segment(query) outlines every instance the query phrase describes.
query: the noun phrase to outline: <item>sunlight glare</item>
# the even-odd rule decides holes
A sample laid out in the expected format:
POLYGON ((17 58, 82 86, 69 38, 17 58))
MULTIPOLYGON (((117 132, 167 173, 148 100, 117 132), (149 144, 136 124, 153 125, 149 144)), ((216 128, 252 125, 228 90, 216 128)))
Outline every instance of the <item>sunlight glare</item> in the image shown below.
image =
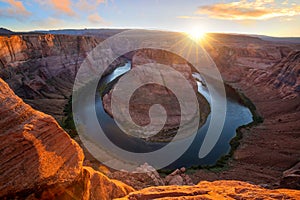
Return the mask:
POLYGON ((186 32, 189 37, 193 40, 197 42, 199 42, 204 39, 205 35, 205 34, 204 30, 199 27, 193 27, 192 29, 186 32))

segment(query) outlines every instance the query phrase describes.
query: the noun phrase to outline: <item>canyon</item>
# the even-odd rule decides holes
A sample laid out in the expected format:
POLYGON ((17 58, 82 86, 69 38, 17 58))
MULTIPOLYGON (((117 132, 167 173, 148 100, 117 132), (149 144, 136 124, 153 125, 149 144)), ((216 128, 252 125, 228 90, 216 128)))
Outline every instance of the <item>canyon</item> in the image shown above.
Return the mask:
POLYGON ((291 199, 296 199, 300 197, 300 190, 282 189, 270 190, 244 182, 236 181, 215 181, 213 182, 203 181, 196 185, 192 186, 161 186, 151 187, 140 190, 135 190, 121 181, 110 179, 102 173, 91 168, 82 165, 84 156, 82 150, 76 142, 70 138, 51 116, 35 110, 18 98, 4 81, 0 78, 0 83, 1 103, 0 107, 1 119, 0 124, 3 131, 0 135, 1 139, 0 180, 0 198, 7 199, 108 199, 204 199, 218 199, 222 198, 231 199, 250 199, 254 198, 291 199))
MULTIPOLYGON (((106 38, 99 36, 81 36, 42 34, 33 34, 0 36, 0 76, 4 81, 0 80, 1 104, 1 157, 0 197, 10 198, 16 196, 32 199, 71 198, 75 196, 85 199, 95 199, 99 198, 108 199, 122 197, 130 199, 138 199, 165 198, 185 196, 191 199, 195 196, 214 199, 221 197, 234 198, 250 198, 256 195, 262 198, 268 197, 277 198, 299 198, 299 191, 285 189, 269 190, 248 183, 260 185, 269 188, 285 187, 299 190, 299 166, 300 148, 300 44, 265 41, 256 37, 237 35, 213 34, 207 35, 207 40, 203 45, 218 67, 225 82, 246 96, 254 103, 256 112, 263 118, 263 123, 239 129, 243 137, 239 140, 240 144, 228 161, 226 169, 220 171, 198 170, 190 176, 196 186, 161 186, 134 191, 134 185, 129 186, 117 180, 112 180, 101 173, 89 167, 83 165, 84 156, 82 150, 76 142, 70 138, 54 119, 60 122, 64 119, 64 108, 72 93, 73 84, 77 71, 89 51, 106 38), (215 182, 199 182, 205 180, 215 182)), ((136 53, 135 58, 142 57, 136 53)))

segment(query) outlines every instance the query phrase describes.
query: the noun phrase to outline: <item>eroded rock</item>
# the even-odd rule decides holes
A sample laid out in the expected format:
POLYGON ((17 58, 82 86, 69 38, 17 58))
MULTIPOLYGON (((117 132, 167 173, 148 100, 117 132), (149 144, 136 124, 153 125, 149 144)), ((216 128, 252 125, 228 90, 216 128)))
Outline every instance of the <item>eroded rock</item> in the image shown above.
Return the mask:
POLYGON ((151 187, 147 188, 131 193, 127 196, 121 199, 139 200, 142 199, 217 199, 280 199, 298 199, 300 196, 300 191, 296 190, 286 190, 282 189, 276 190, 270 190, 259 187, 248 183, 237 181, 216 181, 212 182, 202 181, 198 185, 192 186, 167 186, 151 187))
POLYGON ((300 162, 296 164, 296 165, 289 169, 283 172, 283 175, 280 182, 280 187, 286 188, 297 189, 299 190, 300 188, 300 162))
POLYGON ((123 196, 134 190, 125 184, 115 180, 111 180, 104 175, 88 167, 83 167, 83 152, 77 143, 71 139, 68 135, 58 124, 53 117, 40 112, 33 109, 16 96, 6 83, 0 78, 0 125, 1 129, 0 136, 0 153, 1 157, 0 162, 0 198, 43 199, 69 199, 73 198, 84 199, 110 199, 123 196))

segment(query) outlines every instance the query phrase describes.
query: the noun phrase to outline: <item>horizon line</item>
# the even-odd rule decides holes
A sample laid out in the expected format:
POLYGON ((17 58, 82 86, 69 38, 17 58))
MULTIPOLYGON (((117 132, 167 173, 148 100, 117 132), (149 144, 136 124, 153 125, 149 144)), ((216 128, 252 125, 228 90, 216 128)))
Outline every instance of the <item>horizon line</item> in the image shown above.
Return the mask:
MULTIPOLYGON (((22 30, 16 31, 12 29, 4 27, 0 27, 0 28, 5 29, 14 33, 25 33, 49 31, 55 31, 74 30, 99 30, 103 29, 112 30, 149 30, 164 31, 169 32, 186 33, 186 31, 181 30, 167 29, 148 27, 91 27, 79 28, 81 27, 76 28, 76 27, 72 28, 68 28, 48 29, 32 29, 22 30)), ((238 35, 258 36, 263 36, 277 38, 292 38, 296 39, 299 38, 300 40, 300 35, 298 36, 281 36, 271 35, 259 33, 239 32, 230 32, 226 31, 222 32, 216 31, 211 31, 213 32, 207 31, 209 32, 205 32, 205 34, 219 34, 238 35)))

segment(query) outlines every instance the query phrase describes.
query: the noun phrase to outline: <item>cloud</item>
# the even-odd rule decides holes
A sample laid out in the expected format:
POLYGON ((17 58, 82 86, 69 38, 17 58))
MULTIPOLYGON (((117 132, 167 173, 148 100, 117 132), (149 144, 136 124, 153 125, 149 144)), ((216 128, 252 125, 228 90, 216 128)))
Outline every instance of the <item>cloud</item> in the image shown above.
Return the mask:
POLYGON ((0 16, 11 17, 17 18, 18 19, 22 19, 22 17, 27 17, 32 14, 26 9, 21 1, 11 0, 0 0, 2 2, 4 2, 10 5, 9 6, 8 8, 1 8, 0 11, 0 16))
POLYGON ((59 13, 64 14, 65 14, 72 17, 77 15, 75 11, 78 10, 76 11, 80 10, 82 14, 83 13, 90 13, 91 11, 95 11, 101 3, 105 3, 108 1, 106 0, 79 0, 75 1, 67 0, 34 0, 39 4, 45 6, 48 8, 49 8, 49 6, 59 13))
POLYGON ((277 17, 290 17, 300 15, 300 6, 295 5, 289 6, 288 5, 284 7, 279 3, 280 7, 276 7, 276 3, 272 0, 257 0, 253 1, 243 0, 229 3, 219 3, 210 5, 200 6, 196 12, 196 14, 202 14, 207 15, 212 18, 222 19, 235 20, 260 20, 269 19, 277 17))
POLYGON ((102 19, 104 18, 101 18, 97 13, 93 13, 95 14, 92 14, 88 16, 88 20, 92 23, 97 24, 105 24, 106 22, 102 19))
POLYGON ((50 0, 50 2, 54 8, 55 9, 58 11, 62 12, 70 16, 74 16, 75 14, 74 10, 72 8, 72 2, 69 0, 50 0))
POLYGON ((106 3, 106 0, 80 0, 76 3, 76 7, 81 10, 86 11, 92 11, 96 10, 98 6, 102 3, 106 3))
POLYGON ((51 8, 58 13, 63 14, 65 14, 71 16, 75 16, 76 14, 73 8, 73 4, 71 0, 36 0, 34 1, 41 5, 47 8, 47 9, 51 8))

